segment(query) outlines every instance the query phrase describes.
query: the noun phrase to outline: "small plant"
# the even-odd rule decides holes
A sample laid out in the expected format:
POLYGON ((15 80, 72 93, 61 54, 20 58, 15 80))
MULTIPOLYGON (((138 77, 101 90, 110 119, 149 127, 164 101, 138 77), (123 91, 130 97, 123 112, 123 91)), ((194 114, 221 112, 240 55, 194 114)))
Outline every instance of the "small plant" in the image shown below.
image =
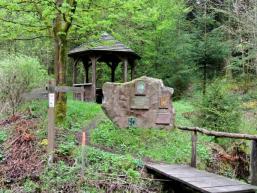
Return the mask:
POLYGON ((229 84, 224 80, 216 80, 207 90, 206 94, 203 98, 201 104, 197 107, 199 107, 199 112, 197 119, 197 123, 204 127, 219 131, 230 132, 238 132, 241 119, 240 106, 237 97, 234 95, 230 94, 229 88, 229 84))
POLYGON ((0 144, 7 140, 7 138, 8 136, 6 131, 0 131, 0 144))
POLYGON ((58 146, 58 153, 64 156, 68 156, 72 154, 72 150, 73 151, 75 146, 75 142, 71 141, 73 142, 67 142, 63 143, 58 146))
POLYGON ((31 180, 29 180, 27 179, 23 185, 23 188, 25 192, 29 193, 33 193, 38 191, 39 189, 39 185, 31 180))

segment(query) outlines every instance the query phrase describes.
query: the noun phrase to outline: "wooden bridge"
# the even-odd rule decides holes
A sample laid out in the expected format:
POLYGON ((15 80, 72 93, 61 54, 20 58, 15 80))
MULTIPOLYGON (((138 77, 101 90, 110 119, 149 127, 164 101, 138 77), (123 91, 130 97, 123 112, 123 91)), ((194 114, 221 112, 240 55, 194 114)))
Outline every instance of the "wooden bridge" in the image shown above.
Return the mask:
MULTIPOLYGON (((159 175, 171 180, 171 182, 178 182, 198 192, 209 193, 255 193, 255 190, 257 190, 257 187, 234 180, 221 176, 204 171, 198 170, 192 167, 185 165, 178 165, 158 164, 148 163, 144 165, 148 171, 148 172, 159 175)), ((184 192, 181 190, 179 190, 179 193, 184 192)))
POLYGON ((146 163, 145 166, 148 172, 156 175, 162 178, 168 179, 173 186, 172 186, 176 192, 181 193, 185 191, 179 188, 182 187, 186 189, 188 188, 194 191, 204 193, 254 193, 257 189, 257 181, 257 136, 253 135, 243 134, 239 134, 220 132, 205 130, 207 129, 198 128, 178 127, 179 129, 188 131, 192 131, 192 149, 191 166, 184 165, 164 164, 146 163), (250 180, 252 185, 247 184, 236 180, 231 179, 218 175, 196 169, 196 162, 197 132, 207 135, 211 136, 231 138, 240 139, 253 140, 252 147, 250 170, 251 172, 250 180), (175 184, 181 184, 177 188, 175 184))

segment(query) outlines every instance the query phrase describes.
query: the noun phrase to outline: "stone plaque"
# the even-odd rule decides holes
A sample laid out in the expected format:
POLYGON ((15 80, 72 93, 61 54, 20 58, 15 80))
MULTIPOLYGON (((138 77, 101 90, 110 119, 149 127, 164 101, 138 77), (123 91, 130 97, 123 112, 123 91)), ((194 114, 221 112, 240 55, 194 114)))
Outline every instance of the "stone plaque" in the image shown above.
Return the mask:
POLYGON ((150 102, 148 97, 142 96, 135 96, 131 99, 131 103, 130 108, 133 109, 149 109, 150 107, 150 102))
POLYGON ((169 103, 170 97, 167 95, 163 95, 165 96, 161 96, 160 99, 160 103, 159 108, 164 109, 168 109, 169 107, 169 103))
POLYGON ((128 126, 131 127, 136 127, 137 123, 136 118, 134 117, 129 117, 128 120, 128 126))
POLYGON ((157 113, 156 122, 156 124, 165 125, 169 125, 171 122, 171 115, 170 113, 166 113, 160 112, 162 113, 157 113))
POLYGON ((135 84, 135 95, 145 95, 146 87, 146 86, 145 82, 141 80, 142 81, 137 81, 135 84))

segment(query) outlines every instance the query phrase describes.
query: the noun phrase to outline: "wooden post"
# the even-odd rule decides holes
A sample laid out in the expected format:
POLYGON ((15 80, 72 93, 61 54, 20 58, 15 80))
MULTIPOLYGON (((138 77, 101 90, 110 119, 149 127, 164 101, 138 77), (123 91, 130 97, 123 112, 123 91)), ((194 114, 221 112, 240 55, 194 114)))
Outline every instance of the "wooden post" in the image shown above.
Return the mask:
POLYGON ((124 60, 124 70, 123 74, 124 72, 123 78, 124 82, 127 82, 128 66, 128 60, 126 57, 124 60))
POLYGON ((82 150, 81 157, 82 155, 81 160, 82 158, 81 175, 83 179, 84 177, 85 170, 86 164, 86 159, 85 155, 86 157, 85 153, 86 139, 86 133, 84 130, 82 133, 82 150))
POLYGON ((54 150, 55 130, 55 114, 54 110, 55 104, 55 82, 56 81, 52 80, 50 82, 49 80, 49 85, 48 89, 49 95, 49 100, 48 117, 48 150, 47 148, 48 156, 48 163, 50 166, 53 161, 54 150))
POLYGON ((257 185, 257 140, 252 140, 252 148, 251 152, 250 165, 250 173, 251 171, 250 180, 252 185, 257 185))
POLYGON ((83 60, 83 63, 85 74, 84 82, 88 83, 89 81, 89 64, 88 60, 83 60))
POLYGON ((112 62, 112 65, 110 65, 111 71, 111 82, 115 82, 115 73, 118 63, 116 62, 112 62))
POLYGON ((131 66, 131 80, 135 79, 134 78, 135 72, 135 60, 131 66))
POLYGON ((111 82, 115 82, 115 67, 112 66, 111 69, 111 82))
POLYGON ((95 56, 93 56, 92 58, 91 56, 92 66, 92 98, 95 103, 96 100, 96 61, 97 61, 95 56))
POLYGON ((87 65, 86 68, 86 83, 89 83, 89 65, 87 65))
POLYGON ((85 98, 84 94, 85 96, 85 91, 84 87, 81 87, 81 94, 80 98, 81 96, 81 101, 85 101, 85 99, 83 98, 85 98))
POLYGON ((191 162, 191 167, 192 167, 196 168, 196 164, 197 150, 197 132, 195 131, 193 132, 192 133, 192 137, 191 135, 192 143, 192 147, 191 162))
POLYGON ((78 58, 77 61, 76 59, 73 65, 73 84, 76 84, 77 80, 77 64, 79 60, 78 58))

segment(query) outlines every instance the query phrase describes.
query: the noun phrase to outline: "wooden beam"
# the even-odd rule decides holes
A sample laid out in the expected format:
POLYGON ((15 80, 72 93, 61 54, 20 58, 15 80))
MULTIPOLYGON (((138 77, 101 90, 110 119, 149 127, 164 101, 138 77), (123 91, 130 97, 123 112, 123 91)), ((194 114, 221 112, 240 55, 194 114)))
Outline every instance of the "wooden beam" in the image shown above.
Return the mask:
POLYGON ((186 127, 178 126, 177 128, 181 130, 188 131, 194 131, 205 134, 205 135, 218 137, 223 138, 233 138, 238 139, 253 140, 257 140, 257 135, 244 134, 234 133, 221 132, 215 131, 211 131, 203 128, 195 127, 186 127))
POLYGON ((123 61, 124 68, 123 71, 123 81, 126 82, 127 82, 128 68, 128 60, 126 57, 123 61))
POLYGON ((250 180, 252 185, 257 185, 257 140, 252 140, 252 148, 251 152, 250 165, 250 180))
POLYGON ((93 56, 89 59, 91 59, 92 65, 92 97, 93 101, 96 101, 96 64, 97 60, 95 56, 93 56))
POLYGON ((193 132, 192 133, 192 137, 191 135, 192 142, 192 146, 191 161, 191 167, 197 168, 196 167, 196 163, 197 159, 196 161, 197 153, 197 132, 195 131, 193 132))

